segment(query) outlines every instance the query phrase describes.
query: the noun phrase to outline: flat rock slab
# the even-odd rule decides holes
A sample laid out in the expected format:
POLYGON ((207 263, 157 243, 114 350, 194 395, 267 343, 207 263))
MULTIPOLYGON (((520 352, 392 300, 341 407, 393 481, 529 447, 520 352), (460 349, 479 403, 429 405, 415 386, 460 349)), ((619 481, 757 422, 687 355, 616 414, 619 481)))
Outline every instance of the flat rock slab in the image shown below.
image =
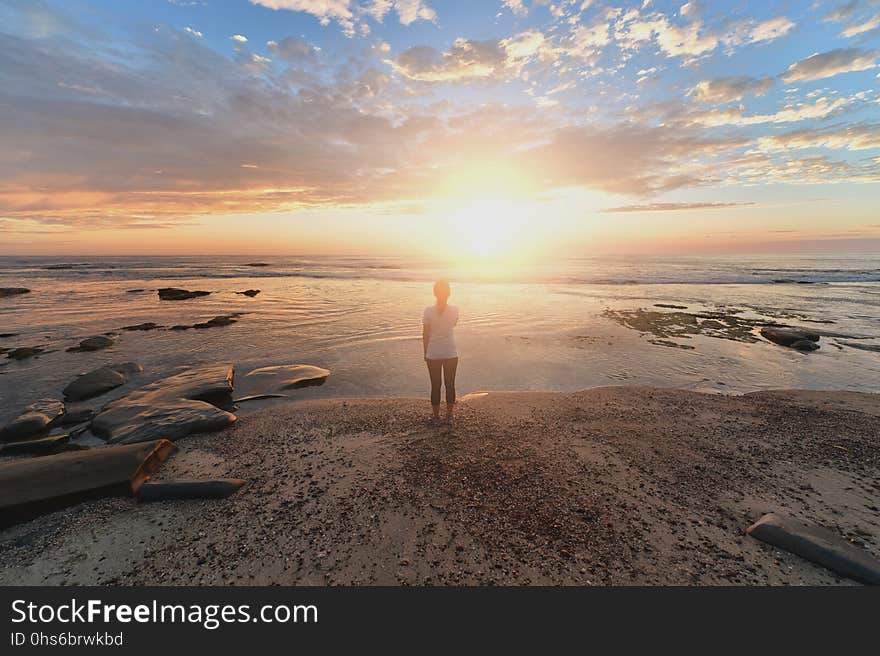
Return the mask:
POLYGON ((246 483, 244 479, 226 479, 200 480, 179 480, 144 483, 138 490, 138 500, 144 502, 182 499, 212 499, 225 498, 236 492, 246 483))
POLYGON ((193 291, 176 288, 162 288, 158 289, 159 300, 186 300, 209 295, 212 292, 204 291, 193 291))
POLYGON ((237 417, 220 407, 232 407, 233 376, 235 370, 230 366, 222 365, 197 368, 150 384, 106 405, 90 424, 92 432, 111 443, 134 443, 153 440, 161 438, 175 440, 192 433, 220 430, 234 423, 237 417))
POLYGON ((246 374, 246 378, 254 382, 258 382, 265 386, 270 386, 276 389, 293 389, 310 386, 322 386, 331 372, 320 367, 310 365, 292 364, 288 365, 269 366, 256 369, 246 374))
POLYGON ((61 435, 52 435, 47 437, 15 442, 11 442, 0 445, 0 455, 44 455, 61 452, 67 450, 81 450, 81 446, 69 443, 70 435, 65 434, 61 435))
POLYGON ((59 401, 51 399, 42 399, 26 407, 24 412, 0 430, 0 442, 9 442, 23 440, 38 436, 49 430, 50 426, 61 418, 64 413, 64 405, 59 401))
POLYGON ((121 330, 130 331, 147 331, 154 330, 162 328, 162 326, 153 322, 147 322, 139 324, 131 325, 122 327, 121 330))
POLYGON ((838 534, 824 527, 804 523, 794 519, 771 513, 764 516, 746 530, 754 538, 788 551, 848 578, 867 584, 880 585, 880 561, 863 549, 848 542, 838 534))
POLYGON ((64 388, 63 393, 66 401, 80 401, 98 396, 124 384, 129 380, 130 375, 142 371, 142 367, 135 363, 130 362, 117 365, 104 366, 79 376, 64 388))
POLYGON ((0 487, 4 492, 0 497, 0 525, 6 526, 92 498, 114 496, 135 495, 140 487, 159 467, 176 448, 171 442, 163 440, 139 444, 105 447, 0 463, 0 487))
POLYGON ((109 337, 101 335, 103 336, 95 336, 82 340, 78 346, 66 349, 71 352, 88 352, 100 350, 110 347, 114 344, 114 340, 109 337))

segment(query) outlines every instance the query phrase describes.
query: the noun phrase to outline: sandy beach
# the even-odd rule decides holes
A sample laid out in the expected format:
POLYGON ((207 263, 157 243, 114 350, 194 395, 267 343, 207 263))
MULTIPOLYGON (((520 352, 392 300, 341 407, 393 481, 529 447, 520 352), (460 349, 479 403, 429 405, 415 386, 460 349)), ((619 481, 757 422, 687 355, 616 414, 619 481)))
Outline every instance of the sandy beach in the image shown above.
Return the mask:
POLYGON ((827 526, 880 557, 880 406, 876 395, 851 392, 769 392, 732 396, 643 387, 606 387, 571 393, 499 392, 465 397, 455 431, 427 427, 424 399, 308 400, 246 414, 229 430, 185 437, 156 480, 224 476, 247 479, 245 487, 226 500, 141 503, 127 497, 90 501, 0 531, 0 584, 429 585, 514 584, 852 584, 829 571, 747 536, 744 529, 766 512, 774 511, 827 526))

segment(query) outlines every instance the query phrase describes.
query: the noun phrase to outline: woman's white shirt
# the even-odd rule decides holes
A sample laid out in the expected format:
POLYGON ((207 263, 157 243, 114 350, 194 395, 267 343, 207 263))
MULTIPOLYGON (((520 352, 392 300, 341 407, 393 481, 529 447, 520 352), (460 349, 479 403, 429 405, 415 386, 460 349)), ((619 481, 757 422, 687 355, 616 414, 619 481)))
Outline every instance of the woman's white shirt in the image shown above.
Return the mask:
POLYGON ((426 358, 431 359, 446 359, 458 357, 454 335, 454 330, 459 318, 459 310, 457 306, 447 305, 441 314, 435 304, 424 309, 423 322, 429 329, 429 338, 426 358))

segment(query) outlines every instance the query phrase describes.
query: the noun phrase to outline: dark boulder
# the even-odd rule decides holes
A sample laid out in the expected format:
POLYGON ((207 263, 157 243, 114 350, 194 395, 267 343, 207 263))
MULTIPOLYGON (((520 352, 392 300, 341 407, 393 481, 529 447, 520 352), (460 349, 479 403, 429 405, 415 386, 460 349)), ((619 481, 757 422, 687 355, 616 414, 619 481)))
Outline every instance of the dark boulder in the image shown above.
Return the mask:
POLYGON ((142 367, 135 363, 130 362, 117 365, 110 365, 101 367, 79 376, 64 388, 63 393, 66 401, 80 401, 98 396, 124 384, 128 381, 130 375, 142 371, 142 367))
POLYGON ((248 290, 237 292, 236 293, 240 295, 244 295, 250 297, 254 297, 262 291, 258 289, 248 289, 248 290))
POLYGON ((23 440, 38 436, 44 433, 61 418, 64 412, 64 405, 59 401, 51 399, 42 399, 24 408, 24 412, 0 430, 0 442, 7 442, 23 440))
POLYGON ((850 543, 839 535, 821 526, 807 524, 794 519, 770 513, 764 516, 747 529, 747 533, 757 539, 790 552, 829 569, 841 575, 866 584, 880 585, 880 561, 872 556, 869 552, 850 543))
POLYGON ((7 354, 7 359, 23 360, 37 355, 45 351, 40 347, 20 347, 10 350, 7 354))
POLYGON ((31 289, 14 287, 12 288, 0 288, 0 298, 23 294, 30 293, 31 289))
POLYGON ((149 331, 158 329, 163 327, 162 326, 152 322, 144 323, 126 326, 125 326, 120 329, 127 331, 149 331))
POLYGON ((68 352, 90 352, 104 349, 114 345, 114 340, 106 336, 101 335, 99 336, 90 337, 81 341, 77 347, 72 347, 67 349, 68 352))
POLYGON ((767 340, 783 346, 797 348, 800 350, 815 350, 819 348, 817 342, 821 339, 818 334, 806 331, 788 328, 765 327, 760 330, 762 336, 767 340), (809 342, 813 343, 813 347, 808 347, 804 344, 796 345, 801 342, 809 342))
POLYGON ((192 291, 176 288, 159 288, 158 293, 160 300, 186 300, 209 295, 212 292, 204 291, 192 291))
POLYGON ((251 267, 267 267, 271 265, 269 263, 259 262, 254 262, 252 263, 247 263, 246 266, 251 267))
POLYGON ((194 324, 191 328, 198 329, 204 329, 216 327, 227 326, 237 322, 235 315, 224 315, 215 317, 206 322, 194 324))

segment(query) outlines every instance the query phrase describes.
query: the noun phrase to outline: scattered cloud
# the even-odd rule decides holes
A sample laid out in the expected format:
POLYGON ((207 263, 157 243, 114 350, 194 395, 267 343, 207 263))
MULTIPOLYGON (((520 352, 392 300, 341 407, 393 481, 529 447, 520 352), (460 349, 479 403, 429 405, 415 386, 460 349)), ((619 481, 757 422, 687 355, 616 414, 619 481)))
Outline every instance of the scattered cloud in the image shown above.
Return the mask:
POLYGON ((771 135, 760 137, 757 142, 757 149, 765 152, 784 151, 798 149, 820 148, 839 149, 856 151, 874 149, 880 149, 880 124, 861 123, 856 125, 836 126, 822 130, 804 129, 777 135, 771 135))
POLYGON ((773 86, 774 82, 772 78, 755 78, 747 76, 736 76, 703 80, 698 83, 688 92, 700 102, 720 104, 741 100, 747 96, 761 96, 768 92, 773 86))
POLYGON ((868 70, 877 67, 876 61, 880 55, 880 50, 872 50, 868 51, 855 48, 837 49, 827 52, 814 54, 789 66, 783 74, 783 78, 788 82, 805 81, 811 81, 835 76, 844 73, 868 70))

